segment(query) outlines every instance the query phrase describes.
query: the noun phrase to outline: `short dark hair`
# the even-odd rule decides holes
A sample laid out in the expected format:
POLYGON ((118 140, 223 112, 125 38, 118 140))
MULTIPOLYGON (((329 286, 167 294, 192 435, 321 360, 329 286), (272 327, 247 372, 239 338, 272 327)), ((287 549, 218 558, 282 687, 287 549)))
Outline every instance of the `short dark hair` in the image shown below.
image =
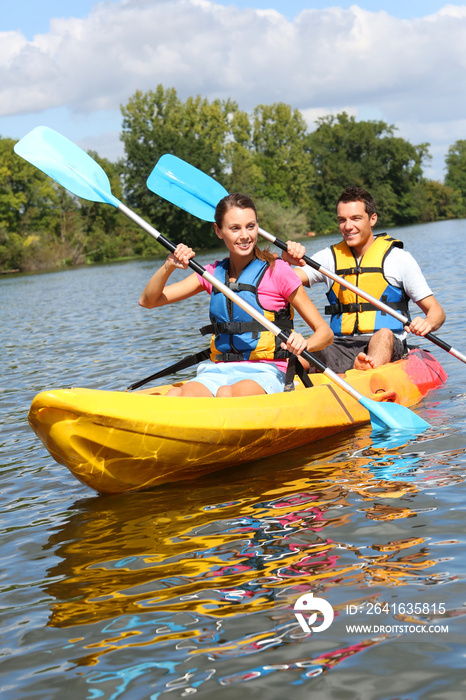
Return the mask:
POLYGON ((374 199, 370 193, 360 187, 354 186, 348 186, 342 192, 336 204, 337 209, 340 202, 346 203, 351 202, 359 201, 364 202, 365 210, 369 217, 376 213, 376 204, 374 199))

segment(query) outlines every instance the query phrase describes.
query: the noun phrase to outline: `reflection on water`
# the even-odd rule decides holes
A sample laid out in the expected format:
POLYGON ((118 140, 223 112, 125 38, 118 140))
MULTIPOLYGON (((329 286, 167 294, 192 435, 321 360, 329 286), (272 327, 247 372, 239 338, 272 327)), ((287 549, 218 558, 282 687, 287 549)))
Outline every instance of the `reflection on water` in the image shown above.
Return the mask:
MULTIPOLYGON (((463 447, 425 455, 435 444, 447 446, 442 435, 421 437, 404 452, 399 440, 398 448, 361 432, 350 439, 321 443, 319 458, 310 461, 305 448, 293 452, 284 475, 282 455, 268 461, 266 474, 260 463, 242 469, 235 480, 220 473, 197 482, 195 489, 181 485, 140 494, 88 499, 77 504, 76 511, 62 528, 50 536, 47 546, 59 560, 48 572, 47 594, 52 598, 49 627, 65 628, 74 652, 71 662, 82 669, 88 683, 96 690, 111 682, 113 664, 132 652, 145 661, 125 671, 122 688, 132 687, 137 678, 151 679, 152 698, 169 691, 193 692, 202 685, 232 687, 240 683, 287 672, 295 684, 319 676, 337 664, 374 646, 398 640, 400 634, 345 634, 345 623, 367 623, 364 606, 415 601, 429 603, 414 614, 377 614, 371 622, 396 624, 396 620, 425 625, 439 617, 430 606, 445 599, 435 589, 458 579, 446 566, 448 558, 438 558, 437 548, 456 548, 458 540, 434 541, 423 533, 426 515, 437 509, 423 493, 426 489, 446 487, 463 480, 466 441, 457 436, 463 447), (310 646, 293 613, 293 602, 307 590, 331 602, 336 614, 332 627, 310 646), (89 624, 101 630, 88 644, 84 630, 89 624), (359 611, 348 620, 347 605, 359 611), (384 523, 383 530, 373 528, 375 523, 384 523), (403 596, 399 587, 410 589, 403 596), (157 661, 149 661, 156 651, 157 661), (324 645, 325 653, 315 652, 324 645)), ((461 606, 449 605, 440 620, 463 614, 461 606)), ((120 697, 117 687, 104 697, 120 697)))
MULTIPOLYGON (((448 383, 428 396, 416 410, 434 427, 419 437, 372 437, 363 428, 260 462, 147 492, 105 497, 94 495, 51 458, 27 426, 26 414, 34 394, 43 389, 73 385, 118 390, 205 345, 197 329, 205 322, 206 307, 200 296, 186 301, 182 315, 165 308, 153 314, 136 306, 140 291, 158 263, 141 262, 0 280, 2 349, 0 355, 2 448, 0 505, 1 607, 0 684, 2 700, 34 697, 48 700, 185 698, 191 695, 207 700, 249 698, 309 700, 311 696, 349 700, 448 700, 464 696, 464 515, 466 459, 466 374, 464 364, 433 347, 448 373, 448 383), (327 630, 306 637, 293 612, 294 601, 308 591, 332 604, 335 619, 327 630)), ((464 352, 464 278, 457 243, 466 231, 464 222, 444 222, 392 232, 415 254, 448 314, 441 337, 464 352), (440 239, 449 274, 431 257, 440 239)), ((322 241, 305 243, 311 256, 322 241)), ((317 292, 313 298, 321 309, 325 298, 317 292)))

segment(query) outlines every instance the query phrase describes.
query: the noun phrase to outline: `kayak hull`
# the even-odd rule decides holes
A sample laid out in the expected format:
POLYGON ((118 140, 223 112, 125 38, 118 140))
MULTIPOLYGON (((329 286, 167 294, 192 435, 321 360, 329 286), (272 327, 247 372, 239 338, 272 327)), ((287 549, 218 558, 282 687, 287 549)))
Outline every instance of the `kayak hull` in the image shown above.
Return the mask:
MULTIPOLYGON (((185 398, 164 396, 170 385, 133 393, 78 388, 43 391, 34 398, 28 416, 30 425, 56 461, 68 467, 76 478, 99 493, 120 493, 149 488, 159 484, 193 478, 228 467, 260 459, 319 440, 327 436, 370 422, 369 413, 363 406, 323 375, 312 375, 313 387, 306 390, 298 383, 294 392, 239 398, 185 398)), ((447 375, 433 355, 417 348, 406 359, 365 372, 350 370, 344 378, 363 395, 376 400, 389 400, 410 407, 418 403, 426 393, 444 383, 447 375)))

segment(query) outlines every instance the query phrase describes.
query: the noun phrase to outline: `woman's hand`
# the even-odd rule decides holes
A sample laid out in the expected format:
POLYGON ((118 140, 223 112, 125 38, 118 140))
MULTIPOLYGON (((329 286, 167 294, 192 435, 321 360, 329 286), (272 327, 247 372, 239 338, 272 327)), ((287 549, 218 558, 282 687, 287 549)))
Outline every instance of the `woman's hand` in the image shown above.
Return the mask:
POLYGON ((281 347, 296 355, 300 355, 307 347, 307 340, 299 333, 295 331, 292 331, 286 343, 284 342, 281 343, 281 347))
POLYGON ((179 269, 187 269, 189 265, 189 261, 195 256, 195 252, 188 246, 184 244, 178 244, 174 252, 170 254, 167 258, 167 263, 172 266, 179 269))
POLYGON ((187 298, 203 290, 195 273, 181 281, 171 285, 167 285, 167 281, 175 269, 187 269, 190 259, 194 257, 195 253, 190 247, 180 243, 175 249, 173 253, 170 253, 164 263, 154 274, 149 281, 144 289, 139 301, 139 305, 149 309, 168 304, 187 298))

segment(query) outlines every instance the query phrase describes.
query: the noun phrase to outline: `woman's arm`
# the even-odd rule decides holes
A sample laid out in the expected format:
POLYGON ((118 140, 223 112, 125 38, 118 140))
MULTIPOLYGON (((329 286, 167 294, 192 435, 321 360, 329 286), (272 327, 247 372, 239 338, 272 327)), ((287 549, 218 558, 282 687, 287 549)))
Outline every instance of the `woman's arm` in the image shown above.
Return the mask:
POLYGON ((295 354, 300 354, 305 349, 311 352, 321 350, 331 344, 333 340, 333 332, 329 326, 325 321, 313 303, 309 298, 301 284, 288 298, 289 303, 293 306, 303 319, 315 333, 307 339, 295 331, 291 333, 286 345, 282 343, 282 346, 295 354))
POLYGON ((312 336, 307 341, 307 350, 311 352, 323 349, 332 343, 333 339, 333 332, 330 327, 322 317, 302 286, 300 286, 292 293, 288 299, 290 303, 314 332, 312 336))
POLYGON ((143 307, 151 309, 173 303, 190 297, 198 293, 203 290, 196 273, 194 273, 185 279, 170 285, 166 286, 167 281, 175 269, 187 269, 189 261, 195 254, 193 250, 184 244, 179 244, 173 253, 170 253, 163 265, 155 273, 149 281, 143 291, 139 300, 139 305, 143 307))

